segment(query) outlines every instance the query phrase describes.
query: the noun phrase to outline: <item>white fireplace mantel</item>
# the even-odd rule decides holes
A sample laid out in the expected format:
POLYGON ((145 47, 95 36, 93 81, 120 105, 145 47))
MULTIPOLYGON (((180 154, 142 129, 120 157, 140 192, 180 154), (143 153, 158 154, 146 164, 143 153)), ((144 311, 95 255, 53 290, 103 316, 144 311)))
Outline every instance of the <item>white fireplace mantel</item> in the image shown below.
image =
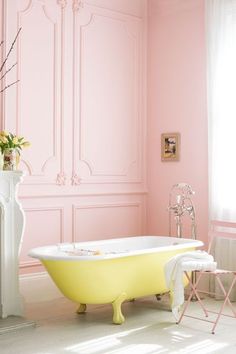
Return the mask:
POLYGON ((19 273, 18 271, 19 255, 24 228, 25 220, 24 213, 17 197, 18 187, 19 184, 22 180, 24 175, 22 171, 0 171, 0 318, 5 318, 11 315, 20 316, 23 314, 23 302, 19 290, 19 273))

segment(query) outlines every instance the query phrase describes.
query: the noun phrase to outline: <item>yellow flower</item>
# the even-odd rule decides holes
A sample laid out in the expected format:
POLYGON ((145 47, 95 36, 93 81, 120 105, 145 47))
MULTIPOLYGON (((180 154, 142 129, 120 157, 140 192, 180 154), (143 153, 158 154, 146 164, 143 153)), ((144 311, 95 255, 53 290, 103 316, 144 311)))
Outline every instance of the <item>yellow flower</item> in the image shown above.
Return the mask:
POLYGON ((8 141, 6 137, 4 136, 0 136, 0 141, 5 144, 9 142, 8 141))
POLYGON ((22 147, 26 147, 30 146, 30 143, 27 141, 25 141, 25 138, 8 132, 6 131, 0 131, 0 147, 2 150, 8 148, 12 148, 21 149, 22 147))
POLYGON ((5 137, 9 135, 10 134, 6 131, 1 131, 0 135, 2 136, 6 136, 5 137))
POLYGON ((14 145, 15 144, 18 144, 18 138, 16 137, 14 137, 12 141, 14 145))
POLYGON ((25 142, 21 145, 24 147, 29 147, 30 145, 30 143, 29 142, 25 142))

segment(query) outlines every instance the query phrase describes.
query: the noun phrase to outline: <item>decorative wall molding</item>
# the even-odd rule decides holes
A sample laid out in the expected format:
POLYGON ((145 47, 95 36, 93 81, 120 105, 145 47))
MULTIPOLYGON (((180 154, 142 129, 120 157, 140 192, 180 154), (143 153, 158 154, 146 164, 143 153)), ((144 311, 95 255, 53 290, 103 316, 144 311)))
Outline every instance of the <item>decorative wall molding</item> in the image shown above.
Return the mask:
POLYGON ((72 8, 74 12, 78 11, 84 7, 84 5, 83 1, 77 0, 73 0, 72 7, 72 8))
POLYGON ((81 179, 82 181, 81 177, 76 174, 73 174, 71 178, 71 184, 74 185, 80 185, 81 183, 81 179))
MULTIPOLYGON (((91 4, 91 6, 88 2, 84 2, 84 7, 88 8, 90 11, 95 9, 98 11, 108 11, 115 16, 121 16, 126 17, 127 20, 143 20, 143 14, 141 15, 133 14, 124 10, 123 11, 121 10, 115 9, 111 7, 99 5, 97 4, 91 4)), ((180 0, 179 0, 177 1, 182 1, 180 0)), ((187 0, 186 0, 184 1, 189 1, 187 0)))
MULTIPOLYGON (((67 0, 58 0, 58 2, 61 6, 61 42, 60 49, 61 47, 61 55, 60 76, 61 80, 60 85, 60 100, 61 98, 60 105, 60 128, 61 126, 60 135, 60 141, 61 145, 60 154, 61 158, 60 163, 61 168, 60 175, 64 176, 65 175, 64 168, 64 155, 65 151, 64 138, 64 107, 65 101, 64 103, 65 98, 64 94, 65 90, 64 86, 65 82, 64 83, 65 77, 64 78, 65 70, 65 15, 64 11, 67 4, 67 0)), ((60 180, 59 183, 60 185, 60 180)), ((66 183, 61 183, 64 184, 66 183)))
POLYGON ((112 202, 114 203, 109 203, 91 204, 85 204, 81 205, 73 204, 73 210, 80 209, 91 209, 102 208, 106 208, 127 207, 140 207, 141 205, 141 203, 139 202, 112 202))
MULTIPOLYGON (((146 78, 143 74, 143 39, 143 17, 134 14, 141 14, 142 0, 137 0, 138 5, 124 0, 109 1, 57 0, 3 0, 7 44, 11 41, 16 29, 23 25, 22 35, 16 48, 16 58, 19 64, 16 75, 20 78, 19 86, 10 91, 2 105, 4 112, 3 121, 5 129, 13 132, 17 131, 31 141, 33 147, 23 151, 20 169, 27 171, 23 184, 20 188, 20 198, 26 207, 30 226, 36 232, 42 220, 50 224, 50 220, 57 230, 50 236, 50 231, 45 231, 45 242, 59 238, 64 240, 64 235, 60 235, 59 228, 66 228, 65 240, 71 242, 75 235, 76 224, 72 217, 78 218, 83 230, 83 215, 87 216, 87 211, 77 212, 76 216, 72 211, 73 204, 82 202, 91 205, 98 201, 102 206, 87 207, 88 214, 104 218, 104 214, 110 216, 114 222, 114 231, 120 227, 119 220, 127 221, 127 230, 142 230, 145 216, 145 200, 147 193, 144 178, 144 133, 145 108, 143 104, 143 88, 146 78), (95 94, 86 94, 86 88, 89 84, 91 90, 93 81, 102 83, 95 94), (49 207, 54 204, 63 204, 61 217, 49 207), (99 103, 104 104, 101 110, 107 115, 98 114, 99 103), (58 226, 61 218, 66 220, 64 226, 58 226), (125 201, 138 201, 140 207, 135 203, 121 203, 125 201), (45 214, 31 214, 30 211, 41 213, 44 208, 45 214), (43 74, 35 80, 35 72, 43 74), (87 107, 94 107, 94 112, 90 112, 87 107), (91 118, 87 126, 87 115, 91 118), (94 70, 95 76, 88 77, 94 70), (124 208, 118 211, 114 208, 124 208), (103 59, 107 60, 106 66, 103 59), (43 204, 42 208, 37 206, 43 204), (48 130, 44 132, 46 126, 48 130)), ((26 248, 36 244, 38 235, 34 240, 25 239, 21 268, 34 271, 39 268, 39 262, 26 257, 26 248)), ((126 230, 125 226, 120 230, 126 230)))
POLYGON ((76 189, 74 193, 67 193, 47 194, 45 193, 37 195, 22 195, 21 194, 20 199, 32 199, 57 198, 65 198, 86 197, 91 197, 108 196, 137 195, 146 195, 148 194, 148 190, 144 190, 126 191, 116 191, 118 192, 112 191, 106 191, 108 192, 103 191, 99 192, 100 191, 94 192, 79 192, 76 189))
MULTIPOLYGON (((55 184, 54 174, 55 164, 59 164, 59 160, 60 156, 58 156, 59 148, 57 145, 59 144, 58 134, 60 134, 60 124, 58 124, 58 118, 60 114, 58 110, 60 99, 57 88, 57 83, 60 82, 58 66, 60 61, 59 55, 59 44, 60 38, 58 32, 58 27, 60 27, 60 22, 56 14, 56 4, 54 8, 55 17, 50 15, 45 1, 30 0, 26 7, 20 9, 10 15, 16 15, 18 27, 23 27, 24 30, 19 38, 17 54, 18 69, 17 74, 21 79, 17 88, 16 133, 20 135, 24 131, 29 131, 29 136, 33 133, 33 137, 38 137, 38 133, 35 128, 38 125, 34 124, 33 130, 29 122, 25 123, 25 117, 32 116, 31 112, 27 107, 25 113, 24 108, 28 106, 24 104, 26 99, 27 93, 36 92, 41 87, 37 84, 37 90, 32 90, 31 85, 29 91, 26 91, 29 85, 26 85, 28 78, 25 74, 26 70, 24 64, 28 59, 29 45, 30 41, 26 39, 31 35, 31 31, 29 30, 30 22, 35 23, 34 18, 37 17, 37 25, 42 24, 44 32, 38 30, 41 37, 46 36, 47 38, 46 44, 52 42, 51 49, 44 53, 44 58, 48 59, 48 63, 53 63, 51 69, 49 78, 52 85, 45 85, 51 88, 50 104, 43 106, 48 108, 46 112, 50 118, 49 122, 51 125, 51 134, 49 139, 45 139, 44 149, 39 157, 44 156, 47 151, 47 155, 43 161, 40 169, 38 165, 35 170, 34 162, 40 160, 33 158, 37 144, 32 144, 32 148, 24 153, 23 166, 27 168, 29 176, 25 180, 24 184, 40 184, 43 180, 43 184, 55 184), (45 24, 48 22, 47 27, 45 24)), ((44 101, 48 99, 48 95, 45 93, 44 101)), ((34 85, 37 81, 32 78, 34 85)), ((35 51, 41 48, 36 46, 35 51)), ((19 0, 19 6, 22 4, 19 0)), ((32 32, 35 29, 32 26, 32 32)), ((43 40, 38 43, 44 42, 46 41, 43 40)))
MULTIPOLYGON (((133 122, 134 131, 129 127, 123 129, 133 136, 131 146, 135 143, 138 147, 141 135, 141 126, 140 101, 137 87, 140 83, 141 73, 139 58, 142 54, 141 47, 141 40, 142 20, 131 15, 94 5, 90 5, 83 1, 71 0, 73 21, 72 43, 64 42, 69 38, 68 34, 71 30, 68 21, 68 0, 57 0, 54 5, 45 1, 32 0, 27 2, 19 0, 17 7, 22 9, 16 12, 18 26, 22 25, 22 18, 29 18, 32 23, 35 16, 34 8, 41 9, 39 24, 43 21, 43 15, 54 28, 54 52, 52 60, 55 64, 54 81, 54 97, 53 140, 53 154, 47 157, 42 164, 41 172, 34 170, 33 158, 27 151, 21 166, 26 167, 29 175, 25 179, 24 184, 31 185, 65 185, 65 181, 62 176, 66 174, 67 163, 65 167, 65 149, 66 143, 65 134, 65 115, 68 105, 65 101, 65 90, 69 85, 65 80, 65 50, 70 47, 73 52, 68 54, 73 61, 73 93, 72 150, 72 170, 74 174, 81 176, 80 184, 97 183, 142 183, 140 155, 140 146, 134 153, 128 150, 127 156, 118 154, 118 166, 116 172, 116 162, 108 169, 109 163, 106 163, 106 157, 98 169, 97 158, 93 153, 90 157, 87 153, 87 146, 90 151, 90 143, 84 136, 83 126, 85 121, 81 112, 81 100, 83 88, 80 84, 80 79, 84 69, 82 61, 83 36, 99 18, 102 24, 108 21, 111 27, 111 33, 118 28, 120 33, 126 33, 126 38, 130 38, 131 46, 122 46, 120 41, 121 49, 127 50, 134 60, 135 74, 133 79, 131 73, 132 87, 135 98, 133 104, 136 118, 133 122), (60 171, 55 181, 55 173, 58 169, 60 171)), ((21 120, 19 116, 16 122, 17 130, 21 130, 21 120)), ((21 50, 21 43, 19 43, 18 58, 23 60, 21 50)), ((16 110, 21 115, 20 98, 16 110)), ((17 96, 21 96, 21 86, 19 85, 17 96)), ((95 34, 100 27, 100 23, 95 29, 95 34)), ((18 76, 22 76, 20 65, 18 76)), ((72 185, 77 185, 79 181, 73 181, 72 185)), ((118 146, 113 152, 120 151, 118 146)), ((22 114, 23 120, 26 115, 22 114)), ((89 140, 91 134, 89 129, 89 140)), ((100 133, 102 139, 104 135, 100 133)))
POLYGON ((57 3, 61 8, 63 11, 67 5, 67 0, 57 0, 57 3))
MULTIPOLYGON (((24 210, 25 214, 27 215, 28 212, 42 212, 59 211, 60 215, 60 231, 58 241, 58 243, 62 243, 65 242, 64 230, 65 210, 65 206, 41 206, 39 207, 25 207, 24 210)), ((20 261, 19 267, 22 269, 24 268, 28 268, 37 266, 41 265, 40 261, 33 259, 31 260, 33 261, 26 260, 28 261, 20 261)), ((30 222, 30 218, 28 219, 29 221, 27 222, 30 222)))
MULTIPOLYGON (((138 142, 142 139, 141 126, 141 92, 138 88, 139 84, 142 79, 141 62, 140 57, 142 52, 141 49, 142 44, 141 31, 142 21, 136 19, 130 22, 130 18, 121 14, 94 6, 86 6, 86 11, 89 9, 91 19, 85 23, 78 21, 77 14, 74 14, 74 50, 74 66, 73 68, 75 80, 74 85, 73 105, 74 109, 73 120, 73 129, 74 135, 73 140, 74 144, 73 155, 73 167, 75 171, 83 170, 82 179, 82 184, 93 183, 140 183, 142 174, 142 153, 138 142), (132 135, 132 139, 126 140, 136 144, 136 148, 135 153, 128 163, 125 164, 119 172, 114 170, 115 165, 110 170, 98 171, 94 164, 97 161, 93 161, 87 155, 87 149, 88 139, 85 138, 85 132, 83 112, 83 77, 80 76, 81 84, 77 85, 78 78, 84 71, 83 65, 88 63, 88 60, 83 59, 83 50, 85 41, 84 34, 92 25, 96 23, 97 19, 103 19, 110 24, 113 20, 115 28, 120 25, 120 31, 127 34, 127 36, 134 44, 128 46, 129 50, 133 45, 132 56, 134 59, 134 74, 132 86, 135 99, 132 103, 133 117, 135 117, 135 122, 132 126, 133 131, 126 126, 124 129, 130 129, 128 133, 132 135), (79 124, 76 120, 79 115, 79 124)), ((110 165, 106 163, 106 166, 110 165)), ((106 125, 104 128, 107 129, 106 125)))
POLYGON ((61 186, 66 184, 66 178, 67 178, 65 174, 66 173, 61 172, 63 173, 58 173, 56 180, 56 184, 61 186))

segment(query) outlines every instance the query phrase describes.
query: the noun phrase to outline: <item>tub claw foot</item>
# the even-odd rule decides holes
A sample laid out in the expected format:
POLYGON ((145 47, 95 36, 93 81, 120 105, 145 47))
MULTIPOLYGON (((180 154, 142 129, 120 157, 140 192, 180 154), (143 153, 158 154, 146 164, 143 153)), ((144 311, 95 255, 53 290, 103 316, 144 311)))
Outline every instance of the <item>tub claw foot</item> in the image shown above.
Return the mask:
POLYGON ((125 320, 125 319, 122 313, 121 308, 121 304, 125 301, 127 296, 126 293, 121 293, 118 298, 114 301, 112 302, 113 310, 113 323, 116 324, 122 324, 125 320))
POLYGON ((157 301, 160 301, 161 299, 161 294, 155 294, 157 301))
POLYGON ((86 304, 80 304, 79 308, 77 309, 77 313, 80 314, 82 314, 86 312, 86 304))

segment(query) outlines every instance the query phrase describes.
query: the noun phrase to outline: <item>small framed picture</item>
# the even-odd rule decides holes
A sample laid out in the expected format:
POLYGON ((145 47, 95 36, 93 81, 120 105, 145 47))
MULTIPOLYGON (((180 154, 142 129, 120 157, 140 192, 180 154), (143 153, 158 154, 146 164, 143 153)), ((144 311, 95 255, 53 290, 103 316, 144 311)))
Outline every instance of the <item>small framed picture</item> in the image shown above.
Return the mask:
POLYGON ((164 161, 179 161, 180 153, 180 134, 178 133, 164 133, 166 134, 161 134, 161 160, 164 161))

